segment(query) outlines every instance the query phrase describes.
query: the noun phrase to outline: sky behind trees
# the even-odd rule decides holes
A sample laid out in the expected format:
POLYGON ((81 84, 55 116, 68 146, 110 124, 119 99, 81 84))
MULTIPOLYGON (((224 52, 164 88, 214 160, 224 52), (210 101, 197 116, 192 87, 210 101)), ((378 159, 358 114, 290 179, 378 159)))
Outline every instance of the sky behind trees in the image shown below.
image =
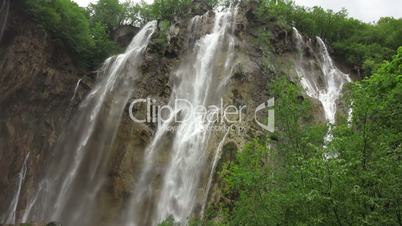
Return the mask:
MULTIPOLYGON (((326 9, 331 9, 335 11, 339 11, 343 8, 346 8, 351 16, 358 19, 362 20, 366 22, 372 22, 376 21, 380 18, 386 16, 392 16, 396 18, 402 18, 402 0, 294 0, 298 5, 302 5, 311 7, 314 6, 320 6, 326 9)), ((81 6, 87 6, 91 2, 96 2, 96 0, 73 0, 81 6)), ((154 0, 144 0, 147 2, 151 2, 154 0)), ((138 2, 141 0, 133 0, 138 2)))
POLYGON ((348 11, 350 16, 362 20, 366 22, 371 22, 376 21, 380 18, 386 16, 392 16, 396 18, 402 18, 402 0, 334 0, 294 0, 298 5, 302 5, 312 7, 317 5, 327 9, 331 9, 335 11, 338 11, 345 7, 348 11))

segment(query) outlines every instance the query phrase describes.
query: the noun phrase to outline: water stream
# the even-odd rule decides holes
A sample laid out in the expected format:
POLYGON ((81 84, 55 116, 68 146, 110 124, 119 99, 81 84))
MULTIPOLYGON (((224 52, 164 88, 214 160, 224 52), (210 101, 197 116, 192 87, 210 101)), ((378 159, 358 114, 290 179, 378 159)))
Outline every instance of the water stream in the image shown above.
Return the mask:
POLYGON ((344 84, 351 82, 349 75, 342 72, 336 67, 332 59, 324 42, 320 37, 316 37, 316 41, 315 43, 311 40, 305 41, 303 37, 296 28, 293 28, 293 37, 296 43, 296 47, 299 53, 296 62, 296 70, 298 77, 299 75, 300 82, 306 93, 309 97, 319 100, 323 107, 325 118, 329 124, 330 127, 324 140, 327 145, 332 139, 331 126, 335 125, 337 108, 337 101, 341 95, 344 84), (315 50, 312 59, 306 56, 305 52, 311 50, 315 50), (319 71, 315 70, 316 63, 318 63, 319 71))

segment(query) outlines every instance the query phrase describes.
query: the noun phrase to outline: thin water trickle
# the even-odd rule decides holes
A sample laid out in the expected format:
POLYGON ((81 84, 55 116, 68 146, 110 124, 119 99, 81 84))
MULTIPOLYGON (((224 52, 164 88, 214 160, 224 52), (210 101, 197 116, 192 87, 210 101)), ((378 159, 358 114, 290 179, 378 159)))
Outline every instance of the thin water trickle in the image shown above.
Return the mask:
POLYGON ((82 80, 83 79, 79 79, 75 87, 73 95, 71 99, 70 98, 70 102, 74 101, 78 90, 80 84, 82 80))

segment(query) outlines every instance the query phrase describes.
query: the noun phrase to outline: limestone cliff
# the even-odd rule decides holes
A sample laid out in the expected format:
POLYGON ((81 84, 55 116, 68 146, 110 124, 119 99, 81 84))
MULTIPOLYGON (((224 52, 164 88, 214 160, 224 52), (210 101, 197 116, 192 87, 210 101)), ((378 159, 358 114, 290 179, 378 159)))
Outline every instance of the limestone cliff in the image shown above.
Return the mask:
MULTIPOLYGON (((77 82, 86 72, 78 69, 73 63, 61 43, 51 37, 13 2, 11 6, 3 38, 0 43, 0 184, 0 212, 4 213, 9 206, 17 186, 18 174, 28 153, 30 154, 26 179, 22 186, 22 190, 29 190, 32 182, 38 176, 45 163, 46 156, 51 156, 51 150, 66 122, 89 87, 84 83, 80 83, 74 100, 72 100, 77 82)), ((20 199, 20 205, 24 204, 24 194, 20 199)))

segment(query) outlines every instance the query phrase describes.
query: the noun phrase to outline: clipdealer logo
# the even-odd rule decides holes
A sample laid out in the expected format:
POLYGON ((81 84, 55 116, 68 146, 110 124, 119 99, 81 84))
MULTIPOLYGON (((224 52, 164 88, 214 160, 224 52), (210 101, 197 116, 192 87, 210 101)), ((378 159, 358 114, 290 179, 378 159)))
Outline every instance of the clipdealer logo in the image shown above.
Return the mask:
MULTIPOLYGON (((161 125, 166 122, 185 123, 190 120, 201 119, 206 123, 210 124, 215 123, 225 124, 226 123, 232 124, 236 123, 240 123, 244 120, 246 105, 239 106, 229 105, 224 105, 223 100, 220 100, 220 105, 211 105, 207 106, 201 105, 194 105, 191 101, 184 99, 177 99, 170 105, 158 105, 156 99, 151 98, 132 99, 128 109, 131 120, 137 123, 157 123, 161 125), (135 115, 135 111, 145 106, 146 109, 145 114, 140 117, 135 115)), ((271 132, 275 132, 275 114, 274 105, 275 103, 274 98, 271 98, 258 106, 254 112, 254 119, 258 126, 267 131, 271 132), (266 117, 262 117, 268 122, 261 122, 257 116, 262 113, 266 112, 266 117)))

